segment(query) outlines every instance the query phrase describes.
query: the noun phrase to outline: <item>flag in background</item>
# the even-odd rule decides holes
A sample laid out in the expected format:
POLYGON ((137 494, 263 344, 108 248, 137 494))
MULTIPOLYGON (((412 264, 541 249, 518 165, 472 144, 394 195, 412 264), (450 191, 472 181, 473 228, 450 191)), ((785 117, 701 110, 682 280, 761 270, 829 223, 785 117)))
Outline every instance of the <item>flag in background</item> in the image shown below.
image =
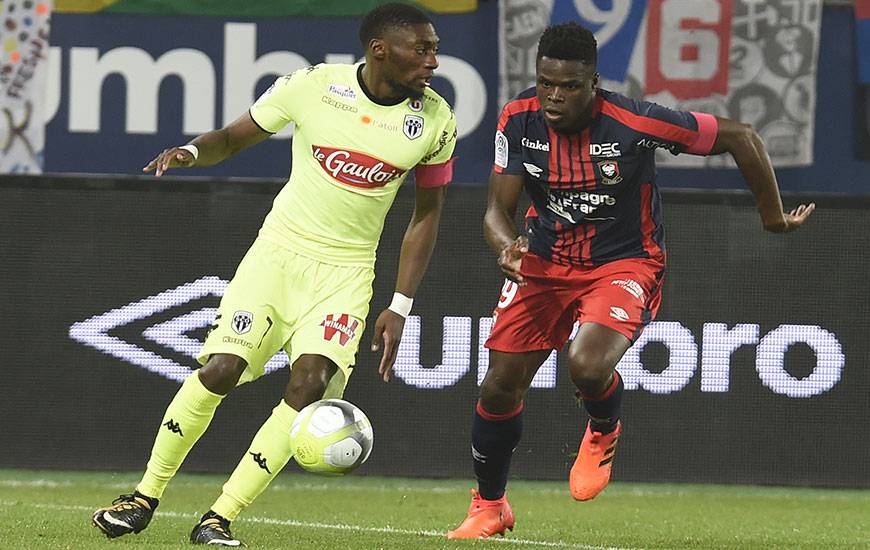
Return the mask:
POLYGON ((49 35, 52 0, 6 0, 0 2, 2 21, 0 28, 0 173, 41 173, 44 154, 44 109, 46 90, 47 63, 49 56, 49 35))
MULTIPOLYGON (((155 15, 201 15, 251 17, 294 16, 362 16, 376 6, 386 3, 385 0, 297 0, 290 2, 283 0, 258 0, 254 2, 240 2, 236 0, 187 0, 183 2, 176 0, 56 0, 55 10, 61 13, 79 13, 98 12, 155 15)), ((407 3, 417 6, 432 13, 467 13, 477 10, 478 0, 403 0, 407 3)))
POLYGON ((860 83, 870 84, 870 0, 855 0, 854 6, 856 19, 855 24, 858 67, 858 78, 860 83))

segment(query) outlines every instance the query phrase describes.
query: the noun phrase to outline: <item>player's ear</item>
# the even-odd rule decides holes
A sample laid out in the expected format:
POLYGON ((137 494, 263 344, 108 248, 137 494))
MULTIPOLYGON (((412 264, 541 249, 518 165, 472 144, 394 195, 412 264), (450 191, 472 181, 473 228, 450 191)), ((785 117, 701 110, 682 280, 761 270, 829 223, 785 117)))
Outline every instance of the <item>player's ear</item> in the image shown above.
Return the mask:
POLYGON ((592 87, 593 89, 597 88, 599 81, 599 73, 596 72, 593 76, 592 81, 592 87))
POLYGON ((379 60, 383 60, 386 54, 386 46, 385 42, 381 39, 377 38, 372 38, 368 45, 368 49, 371 53, 372 57, 379 60))

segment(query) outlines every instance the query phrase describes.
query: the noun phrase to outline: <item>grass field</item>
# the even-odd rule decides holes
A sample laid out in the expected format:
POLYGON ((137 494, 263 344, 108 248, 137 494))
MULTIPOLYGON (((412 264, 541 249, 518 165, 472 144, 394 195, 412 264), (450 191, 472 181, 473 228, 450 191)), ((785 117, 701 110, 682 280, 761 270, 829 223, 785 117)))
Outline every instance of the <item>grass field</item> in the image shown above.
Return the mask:
MULTIPOLYGON (((469 500, 470 481, 363 477, 323 478, 307 474, 283 474, 234 525, 234 533, 253 548, 333 549, 552 548, 558 549, 789 548, 821 549, 870 547, 870 491, 820 490, 751 487, 614 483, 593 502, 575 503, 568 494, 566 482, 511 482, 509 496, 517 518, 516 530, 503 539, 447 542, 443 534, 462 520, 469 500)), ((129 492, 139 478, 134 474, 0 470, 0 549, 105 549, 109 548, 164 549, 187 546, 187 537, 198 516, 212 503, 224 478, 220 476, 180 475, 171 484, 150 527, 143 533, 109 541, 90 525, 90 512, 123 492, 129 492)))

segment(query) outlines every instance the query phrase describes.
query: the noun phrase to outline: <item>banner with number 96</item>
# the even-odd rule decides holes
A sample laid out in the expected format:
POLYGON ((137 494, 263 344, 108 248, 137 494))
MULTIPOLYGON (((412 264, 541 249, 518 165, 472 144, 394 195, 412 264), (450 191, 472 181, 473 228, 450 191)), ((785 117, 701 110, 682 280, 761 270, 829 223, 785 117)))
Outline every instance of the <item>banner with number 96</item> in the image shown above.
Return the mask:
MULTIPOLYGON (((502 104, 535 83, 535 66, 538 38, 547 25, 573 20, 594 31, 599 48, 598 69, 601 76, 600 86, 635 98, 651 100, 674 109, 704 112, 752 124, 761 136, 776 167, 812 165, 812 154, 816 96, 815 79, 820 34, 821 0, 575 0, 504 0, 501 4, 501 68, 500 99, 502 104)), ((658 150, 659 166, 704 168, 734 165, 728 156, 708 157, 674 156, 658 150)))

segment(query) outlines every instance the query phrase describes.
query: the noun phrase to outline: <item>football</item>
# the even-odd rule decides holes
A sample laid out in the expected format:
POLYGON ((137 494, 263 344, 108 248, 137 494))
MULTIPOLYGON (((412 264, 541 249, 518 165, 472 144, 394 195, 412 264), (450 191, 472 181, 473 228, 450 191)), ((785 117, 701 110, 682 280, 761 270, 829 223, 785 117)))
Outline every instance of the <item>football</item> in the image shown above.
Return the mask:
POLYGON ((340 399, 325 399, 313 403, 302 409, 291 426, 290 436, 296 462, 305 470, 313 473, 329 475, 342 475, 350 472, 365 462, 371 453, 373 442, 373 431, 370 421, 360 409, 351 403, 340 399))

